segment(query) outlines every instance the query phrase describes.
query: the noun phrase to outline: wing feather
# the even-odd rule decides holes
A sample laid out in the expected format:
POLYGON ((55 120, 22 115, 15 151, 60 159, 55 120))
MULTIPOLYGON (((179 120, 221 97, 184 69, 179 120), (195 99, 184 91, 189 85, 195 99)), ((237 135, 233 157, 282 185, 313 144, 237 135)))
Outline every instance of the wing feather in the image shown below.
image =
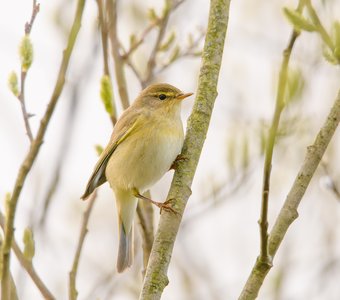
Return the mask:
MULTIPOLYGON (((112 136, 111 141, 105 149, 101 155, 88 182, 84 193, 81 197, 84 201, 95 189, 107 181, 105 171, 107 164, 111 156, 119 145, 135 130, 138 124, 138 118, 132 118, 135 120, 130 120, 126 126, 123 126, 122 131, 119 135, 115 134, 115 130, 112 136)), ((117 124, 118 126, 121 124, 117 124)))

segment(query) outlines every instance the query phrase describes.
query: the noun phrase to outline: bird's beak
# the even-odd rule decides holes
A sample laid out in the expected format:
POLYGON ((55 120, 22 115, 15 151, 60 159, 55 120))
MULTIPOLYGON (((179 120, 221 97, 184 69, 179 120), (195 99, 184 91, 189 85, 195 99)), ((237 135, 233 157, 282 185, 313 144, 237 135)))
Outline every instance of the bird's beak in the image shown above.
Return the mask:
POLYGON ((192 93, 187 93, 183 94, 185 93, 181 93, 177 95, 176 98, 176 99, 181 100, 182 100, 194 94, 192 93))

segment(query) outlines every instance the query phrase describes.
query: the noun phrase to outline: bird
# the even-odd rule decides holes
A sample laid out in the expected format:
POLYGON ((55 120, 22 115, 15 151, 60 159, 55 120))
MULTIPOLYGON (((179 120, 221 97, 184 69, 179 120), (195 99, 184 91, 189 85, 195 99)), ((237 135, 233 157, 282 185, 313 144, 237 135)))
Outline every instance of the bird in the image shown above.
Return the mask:
POLYGON ((145 87, 129 108, 125 110, 115 125, 109 143, 103 151, 96 164, 88 182, 84 194, 80 197, 84 200, 98 187, 107 181, 115 195, 118 220, 119 241, 117 263, 117 271, 121 273, 133 264, 133 221, 138 199, 148 200, 161 208, 169 208, 166 204, 154 201, 142 195, 144 191, 154 185, 171 167, 180 153, 183 145, 184 137, 183 126, 181 118, 181 101, 194 93, 185 93, 170 84, 158 83, 145 87))

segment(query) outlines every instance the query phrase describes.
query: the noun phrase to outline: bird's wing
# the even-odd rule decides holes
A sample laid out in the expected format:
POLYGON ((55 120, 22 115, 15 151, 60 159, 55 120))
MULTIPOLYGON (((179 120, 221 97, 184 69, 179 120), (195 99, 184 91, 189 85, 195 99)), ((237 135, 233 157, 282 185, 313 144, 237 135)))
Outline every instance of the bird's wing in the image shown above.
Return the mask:
MULTIPOLYGON (((111 156, 119 145, 138 127, 139 122, 137 117, 125 121, 130 121, 126 126, 122 126, 122 130, 121 130, 120 134, 115 135, 115 132, 114 132, 110 142, 101 155, 88 182, 84 193, 81 197, 84 201, 95 189, 107 181, 105 171, 107 164, 111 156)), ((120 124, 116 124, 121 128, 120 124)))

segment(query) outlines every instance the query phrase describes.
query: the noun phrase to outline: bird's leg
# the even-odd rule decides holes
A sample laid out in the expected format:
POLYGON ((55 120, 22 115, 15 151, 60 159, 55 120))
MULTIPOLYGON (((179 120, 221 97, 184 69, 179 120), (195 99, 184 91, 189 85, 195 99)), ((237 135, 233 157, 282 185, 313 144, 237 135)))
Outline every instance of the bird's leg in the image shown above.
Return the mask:
POLYGON ((176 170, 178 166, 178 164, 180 161, 184 161, 187 160, 187 157, 183 156, 182 154, 178 154, 178 155, 171 165, 169 170, 176 170))
POLYGON ((145 196, 140 194, 138 190, 135 187, 133 190, 133 194, 136 198, 144 200, 149 201, 153 204, 160 208, 160 213, 162 213, 163 208, 165 211, 172 212, 176 214, 179 214, 168 204, 170 203, 172 199, 170 199, 164 202, 165 203, 159 202, 153 201, 153 200, 145 196))

